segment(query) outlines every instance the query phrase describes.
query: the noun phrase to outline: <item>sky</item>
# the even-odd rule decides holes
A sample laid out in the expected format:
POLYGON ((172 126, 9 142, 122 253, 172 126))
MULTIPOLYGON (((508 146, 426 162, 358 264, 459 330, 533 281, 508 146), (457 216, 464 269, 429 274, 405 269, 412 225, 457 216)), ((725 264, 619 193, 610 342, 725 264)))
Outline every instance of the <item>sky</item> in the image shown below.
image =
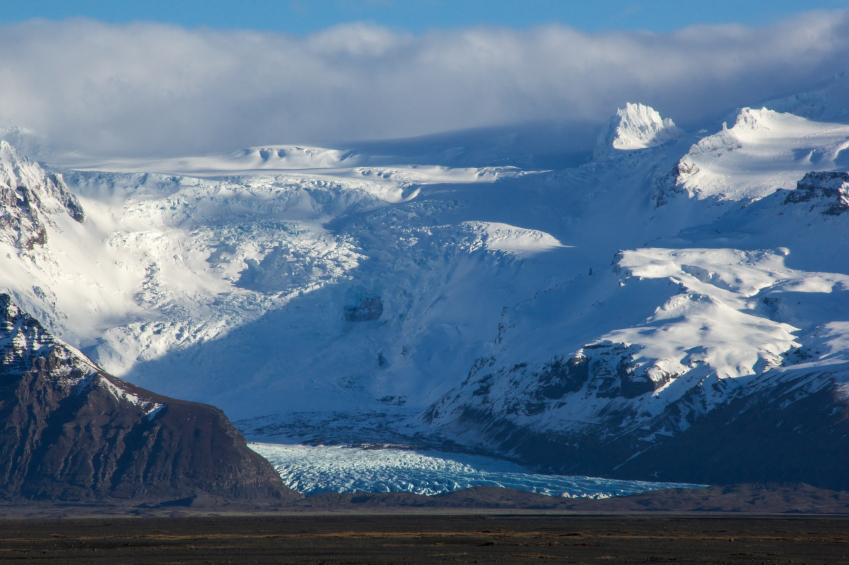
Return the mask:
POLYGON ((203 26, 219 29, 247 29, 281 32, 303 36, 342 23, 365 21, 395 30, 420 33, 433 29, 445 30, 484 25, 524 28, 553 23, 566 25, 590 32, 617 30, 643 30, 667 32, 690 25, 736 23, 755 26, 767 25, 807 10, 831 10, 849 7, 849 0, 722 0, 700 1, 662 0, 480 0, 155 0, 133 1, 98 0, 0 0, 0 23, 15 23, 37 17, 54 20, 76 17, 85 17, 111 23, 146 21, 176 24, 188 28, 203 26))
POLYGON ((602 0, 593 3, 546 0, 504 1, 294 0, 105 2, 98 0, 0 0, 0 127, 17 126, 28 129, 58 151, 107 156, 168 156, 218 152, 265 144, 339 145, 350 141, 411 137, 448 131, 536 123, 574 124, 574 144, 591 148, 597 127, 628 101, 648 104, 686 128, 723 117, 729 111, 780 95, 810 90, 849 68, 849 0, 811 1, 799 12, 799 2, 634 2, 602 0))

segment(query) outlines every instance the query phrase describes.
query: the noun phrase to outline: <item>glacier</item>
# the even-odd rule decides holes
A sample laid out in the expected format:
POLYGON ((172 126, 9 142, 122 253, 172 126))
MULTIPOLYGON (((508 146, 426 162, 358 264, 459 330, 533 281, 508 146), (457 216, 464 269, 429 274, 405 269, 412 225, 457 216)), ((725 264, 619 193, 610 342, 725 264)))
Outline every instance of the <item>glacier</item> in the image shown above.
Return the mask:
MULTIPOLYGON (((849 309, 848 213, 849 130, 839 104, 845 76, 829 88, 744 109, 722 122, 684 130, 646 105, 627 104, 602 128, 593 158, 577 166, 546 168, 502 164, 462 145, 450 149, 390 142, 346 148, 268 145, 223 154, 162 159, 109 159, 51 156, 43 148, 34 162, 4 140, 0 149, 0 289, 109 373, 157 393, 217 405, 254 441, 321 445, 385 442, 520 461, 530 474, 588 475, 682 483, 708 483, 734 463, 720 456, 718 421, 742 454, 746 434, 734 428, 759 409, 770 441, 824 446, 817 437, 843 437, 849 309), (717 464, 698 467, 695 435, 716 448, 717 464), (821 422, 824 428, 803 437, 804 422, 821 422)), ((787 473, 804 475, 801 452, 778 459, 787 473)), ((734 476, 762 480, 768 473, 748 475, 744 465, 734 476)), ((23 139, 20 130, 9 129, 9 140, 23 139)), ((835 477, 845 460, 836 452, 835 477)))
POLYGON ((431 496, 477 486, 492 486, 516 489, 552 496, 595 499, 624 496, 668 488, 697 488, 705 485, 615 480, 575 476, 544 475, 532 473, 518 465, 487 457, 435 451, 414 451, 389 447, 316 446, 250 443, 249 447, 267 459, 280 474, 287 486, 308 496, 330 492, 406 492, 431 496))

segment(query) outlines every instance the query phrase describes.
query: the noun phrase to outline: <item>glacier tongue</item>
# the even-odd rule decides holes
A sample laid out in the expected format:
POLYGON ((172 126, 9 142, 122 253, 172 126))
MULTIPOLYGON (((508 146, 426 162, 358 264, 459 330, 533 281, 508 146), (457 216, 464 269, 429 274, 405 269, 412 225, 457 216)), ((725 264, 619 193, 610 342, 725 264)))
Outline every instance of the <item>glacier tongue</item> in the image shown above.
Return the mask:
POLYGON ((316 446, 249 443, 252 449, 270 461, 288 486, 308 496, 328 492, 407 492, 426 495, 436 495, 477 486, 493 486, 517 489, 553 496, 573 498, 604 498, 629 495, 667 488, 695 488, 703 485, 614 480, 575 476, 541 475, 505 461, 478 456, 426 451, 422 452, 393 448, 361 448, 345 446, 316 446))

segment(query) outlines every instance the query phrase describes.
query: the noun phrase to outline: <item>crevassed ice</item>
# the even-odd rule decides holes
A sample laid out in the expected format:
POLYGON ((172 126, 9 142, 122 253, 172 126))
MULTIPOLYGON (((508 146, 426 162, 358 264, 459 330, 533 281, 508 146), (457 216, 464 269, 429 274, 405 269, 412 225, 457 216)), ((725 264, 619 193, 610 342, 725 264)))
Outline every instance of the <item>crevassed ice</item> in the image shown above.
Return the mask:
POLYGON ((343 446, 316 446, 249 443, 250 448, 269 460, 289 487, 308 495, 332 492, 407 492, 425 495, 435 495, 477 486, 492 486, 518 489, 552 496, 594 498, 603 498, 628 495, 667 488, 691 488, 703 485, 617 480, 578 476, 543 475, 528 472, 525 468, 505 461, 479 456, 428 451, 415 451, 400 449, 367 449, 343 446))

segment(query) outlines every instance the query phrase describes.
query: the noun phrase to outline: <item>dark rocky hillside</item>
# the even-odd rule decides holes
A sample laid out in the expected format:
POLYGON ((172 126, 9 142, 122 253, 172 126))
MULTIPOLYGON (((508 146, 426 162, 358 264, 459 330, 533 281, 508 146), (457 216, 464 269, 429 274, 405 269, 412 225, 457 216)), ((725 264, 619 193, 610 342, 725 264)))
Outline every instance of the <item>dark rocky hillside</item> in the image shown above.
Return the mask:
POLYGON ((8 294, 0 294, 0 443, 0 497, 42 500, 93 500, 162 501, 202 496, 220 500, 278 503, 301 496, 284 486, 279 476, 267 461, 252 451, 221 410, 211 406, 159 396, 103 372, 80 353, 52 336, 39 322, 18 308, 8 294))
MULTIPOLYGON (((652 444, 642 440, 648 428, 627 431, 617 438, 606 440, 591 432, 567 434, 537 433, 481 410, 466 409, 457 421, 486 432, 498 448, 511 453, 550 472, 572 475, 608 476, 613 478, 699 483, 718 485, 771 482, 808 483, 821 489, 849 490, 849 396, 846 392, 844 367, 840 364, 836 370, 798 370, 760 378, 725 404, 691 422, 674 436, 652 444)), ((652 429, 661 431, 679 415, 671 408, 666 418, 657 418, 652 429)))

